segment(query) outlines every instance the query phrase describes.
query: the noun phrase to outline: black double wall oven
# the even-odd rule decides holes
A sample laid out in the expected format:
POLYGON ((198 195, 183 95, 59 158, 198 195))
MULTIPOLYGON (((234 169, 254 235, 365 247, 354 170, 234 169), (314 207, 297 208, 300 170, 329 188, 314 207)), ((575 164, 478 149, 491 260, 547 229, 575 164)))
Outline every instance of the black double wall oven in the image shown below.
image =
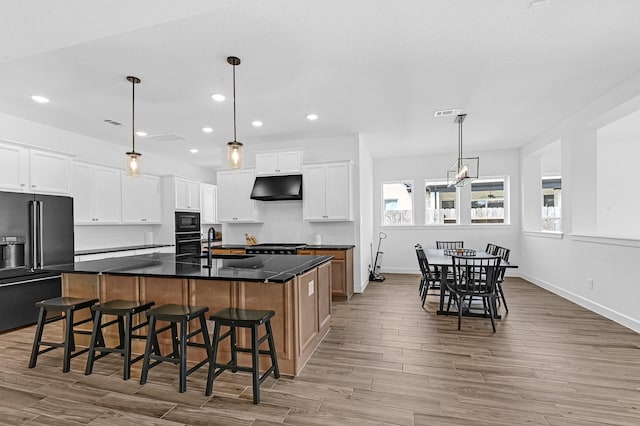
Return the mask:
POLYGON ((200 212, 185 212, 177 211, 175 214, 175 238, 176 256, 196 255, 200 255, 202 250, 201 243, 200 212))

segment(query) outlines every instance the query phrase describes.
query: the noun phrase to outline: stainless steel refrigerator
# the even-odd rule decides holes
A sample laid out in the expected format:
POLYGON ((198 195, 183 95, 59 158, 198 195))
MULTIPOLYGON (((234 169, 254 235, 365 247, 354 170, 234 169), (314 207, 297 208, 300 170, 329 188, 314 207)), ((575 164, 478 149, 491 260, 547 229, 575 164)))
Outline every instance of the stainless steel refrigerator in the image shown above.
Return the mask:
POLYGON ((61 278, 59 273, 47 271, 46 267, 55 265, 73 263, 74 254, 73 201, 72 197, 6 192, 0 192, 0 330, 5 330, 37 322, 36 301, 61 296, 61 278))

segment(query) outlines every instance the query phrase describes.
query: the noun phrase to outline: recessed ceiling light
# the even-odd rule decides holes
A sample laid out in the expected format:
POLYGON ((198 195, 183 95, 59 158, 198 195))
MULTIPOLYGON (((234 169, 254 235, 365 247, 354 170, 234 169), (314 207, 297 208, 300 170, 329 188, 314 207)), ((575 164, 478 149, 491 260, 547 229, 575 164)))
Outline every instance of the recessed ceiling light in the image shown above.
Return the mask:
POLYGON ((143 131, 137 131, 136 134, 138 136, 143 137, 147 136, 147 133, 143 131))
POLYGON ((318 115, 316 114, 309 114, 305 117, 309 120, 314 121, 318 119, 318 115))
POLYGON ((221 102, 225 100, 227 98, 224 95, 220 94, 214 94, 210 97, 212 97, 212 99, 218 102, 221 102))
POLYGON ((255 127, 260 127, 264 124, 263 123, 262 121, 254 120, 256 121, 252 121, 251 124, 255 127))
POLYGON ((198 153, 199 151, 199 150, 195 148, 191 148, 193 149, 190 149, 190 152, 194 154, 198 153))
POLYGON ((49 99, 43 96, 38 95, 34 95, 30 98, 36 102, 41 103, 49 103, 50 101, 49 99))
POLYGON ((550 4, 551 0, 532 0, 529 5, 529 10, 534 9, 549 5, 549 2, 550 4))
POLYGON ((209 127, 204 127, 203 126, 202 131, 206 133, 210 133, 213 132, 213 128, 209 127))

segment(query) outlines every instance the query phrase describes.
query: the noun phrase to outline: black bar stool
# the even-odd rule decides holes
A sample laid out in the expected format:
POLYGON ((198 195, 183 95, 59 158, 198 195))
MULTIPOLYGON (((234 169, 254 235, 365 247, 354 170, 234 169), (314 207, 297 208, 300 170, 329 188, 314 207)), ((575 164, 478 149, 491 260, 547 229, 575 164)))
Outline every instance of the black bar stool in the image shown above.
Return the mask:
POLYGON ((147 335, 136 335, 132 332, 148 325, 148 319, 134 326, 133 327, 132 320, 134 315, 144 312, 151 308, 156 303, 150 302, 142 304, 136 301, 122 300, 112 300, 101 304, 92 306, 91 310, 94 314, 94 324, 85 373, 87 375, 92 373, 94 361, 104 357, 112 353, 119 353, 123 355, 124 359, 124 366, 123 379, 127 381, 130 377, 131 364, 143 359, 143 354, 131 359, 131 343, 132 339, 146 339, 147 335), (115 347, 106 347, 102 331, 105 328, 114 324, 118 324, 119 345, 115 347), (116 318, 103 324, 101 316, 105 314, 118 316, 116 318), (95 356, 98 350, 100 355, 95 356))
POLYGON ((89 308, 99 301, 96 299, 88 299, 72 297, 59 297, 41 301, 36 303, 39 310, 36 332, 28 368, 35 368, 37 360, 39 355, 60 347, 64 347, 63 370, 64 374, 69 371, 71 358, 75 357, 90 350, 88 348, 76 351, 74 334, 82 334, 91 335, 91 331, 85 330, 75 330, 75 326, 89 322, 93 320, 93 312, 91 312, 91 317, 75 322, 74 321, 74 313, 79 310, 89 308), (45 324, 56 322, 61 320, 65 320, 65 337, 63 342, 52 342, 42 341, 42 336, 45 324), (58 313, 58 315, 48 318, 46 317, 48 312, 58 313), (47 346, 49 347, 40 351, 40 346, 47 346))
POLYGON ((211 315, 209 319, 215 321, 213 337, 212 363, 210 365, 207 381, 206 396, 211 395, 213 380, 223 372, 229 369, 233 372, 242 371, 252 372, 253 403, 257 405, 260 401, 260 384, 273 372, 276 379, 280 376, 270 320, 276 313, 270 310, 254 310, 231 308, 225 308, 211 315), (228 336, 231 340, 231 360, 225 364, 217 363, 218 344, 228 336), (251 328, 251 348, 237 347, 237 332, 236 327, 251 328), (252 367, 237 366, 237 352, 252 353, 252 367), (272 365, 260 377, 259 364, 259 354, 270 355, 272 365), (258 339, 258 329, 261 324, 265 324, 266 334, 258 339), (260 350, 258 346, 268 339, 269 350, 260 350), (224 334, 220 335, 220 326, 227 326, 231 329, 224 334))
POLYGON ((179 365, 179 372, 180 376, 179 389, 181 393, 186 391, 186 377, 211 360, 211 345, 207 329, 205 314, 209 309, 206 307, 169 304, 147 310, 149 327, 143 361, 140 384, 146 384, 149 369, 165 361, 179 365), (204 347, 208 356, 187 371, 187 346, 204 347), (161 356, 156 335, 167 330, 171 330, 172 353, 166 356, 161 356), (194 319, 200 319, 200 328, 190 333, 187 332, 187 324, 194 319), (201 334, 205 343, 189 342, 189 339, 201 334), (155 324, 158 320, 171 322, 167 326, 157 329, 155 324), (180 333, 178 334, 177 325, 180 324, 180 333), (155 362, 151 363, 152 358, 155 362))

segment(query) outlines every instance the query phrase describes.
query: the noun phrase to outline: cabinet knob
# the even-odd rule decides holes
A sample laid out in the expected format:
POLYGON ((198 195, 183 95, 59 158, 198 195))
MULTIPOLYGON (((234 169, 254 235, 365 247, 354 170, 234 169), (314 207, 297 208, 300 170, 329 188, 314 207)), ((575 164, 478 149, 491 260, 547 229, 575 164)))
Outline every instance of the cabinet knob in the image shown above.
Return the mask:
POLYGON ((31 185, 32 188, 35 188, 37 186, 35 185, 31 185))
POLYGON ((19 185, 22 187, 25 187, 27 185, 23 183, 19 185))

